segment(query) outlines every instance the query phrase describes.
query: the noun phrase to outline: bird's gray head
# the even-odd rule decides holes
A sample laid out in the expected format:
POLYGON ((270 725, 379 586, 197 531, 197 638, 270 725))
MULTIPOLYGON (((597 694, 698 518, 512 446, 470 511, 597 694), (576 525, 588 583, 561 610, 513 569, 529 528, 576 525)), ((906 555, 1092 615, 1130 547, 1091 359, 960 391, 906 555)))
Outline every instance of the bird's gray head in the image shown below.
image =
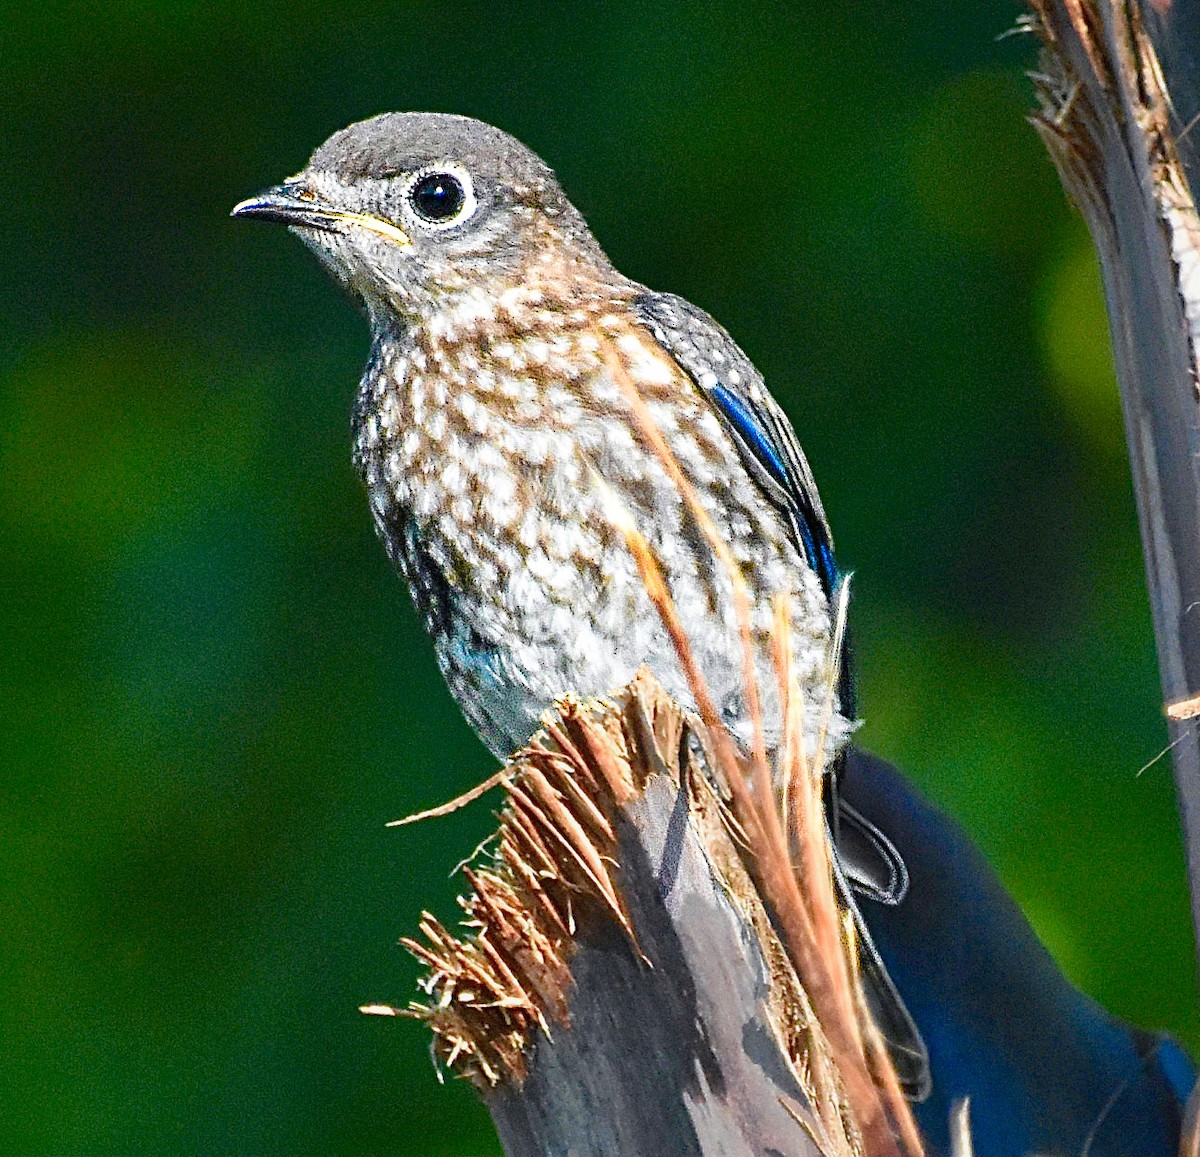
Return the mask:
POLYGON ((580 214, 565 198, 551 170, 534 153, 503 131, 467 117, 428 113, 388 113, 354 124, 334 134, 315 151, 306 169, 287 181, 234 207, 233 215, 278 221, 291 226, 373 316, 390 315, 412 322, 449 307, 464 294, 494 295, 523 282, 540 262, 556 261, 609 268, 580 214))

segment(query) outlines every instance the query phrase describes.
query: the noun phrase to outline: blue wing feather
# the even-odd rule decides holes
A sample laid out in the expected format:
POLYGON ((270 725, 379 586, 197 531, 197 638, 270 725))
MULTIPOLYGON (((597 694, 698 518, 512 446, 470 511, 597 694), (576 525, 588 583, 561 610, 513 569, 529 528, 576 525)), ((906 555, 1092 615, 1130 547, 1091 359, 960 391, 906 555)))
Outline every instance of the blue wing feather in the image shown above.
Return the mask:
POLYGON ((833 555, 827 529, 814 515, 813 507, 800 481, 790 472, 769 431, 744 400, 719 381, 705 392, 720 413, 738 434, 745 449, 755 456, 774 482, 789 496, 794 525, 809 566, 816 572, 827 595, 831 597, 840 579, 840 572, 833 555))
POLYGON ((708 392, 721 410, 750 444, 753 449, 769 467, 773 475, 781 486, 787 488, 789 484, 788 472, 782 460, 766 433, 757 422, 745 403, 727 387, 719 382, 708 392))
POLYGON ((786 511, 808 565, 817 575, 827 596, 831 599, 842 577, 834 556, 831 536, 810 470, 788 420, 767 391, 757 370, 724 329, 699 309, 674 295, 645 293, 634 305, 640 318, 701 391, 723 421, 768 497, 786 511))

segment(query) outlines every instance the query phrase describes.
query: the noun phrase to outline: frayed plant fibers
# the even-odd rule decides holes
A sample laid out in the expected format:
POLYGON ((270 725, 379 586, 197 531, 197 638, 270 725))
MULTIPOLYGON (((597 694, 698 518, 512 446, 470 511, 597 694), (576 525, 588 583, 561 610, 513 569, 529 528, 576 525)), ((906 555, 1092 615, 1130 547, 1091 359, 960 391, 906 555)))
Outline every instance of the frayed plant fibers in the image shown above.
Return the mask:
MULTIPOLYGON (((563 699, 531 742, 508 763, 497 845, 485 864, 463 870, 473 892, 459 899, 465 914, 462 931, 452 933, 427 912, 420 925, 421 938, 402 941, 430 969, 420 983, 429 1000, 400 1009, 374 1004, 363 1011, 417 1017, 429 1023, 438 1060, 485 1091, 506 1082, 519 1087, 525 1078, 535 1038, 570 1030, 571 962, 577 939, 602 920, 616 925, 648 968, 622 897, 618 840, 622 808, 640 796, 651 776, 666 775, 687 798, 688 816, 722 890, 754 934, 771 978, 764 997, 769 1024, 809 1103, 794 1112, 827 1153, 882 1151, 865 1144, 860 1113, 848 1091, 840 1063, 761 894, 762 872, 744 822, 727 784, 711 772, 715 757, 707 729, 668 698, 644 669, 625 690, 603 700, 563 699)), ((854 971, 853 929, 848 922, 839 928, 846 975, 854 971)), ((866 1016, 865 1007, 853 991, 847 996, 857 1015, 866 1016)), ((819 806, 819 793, 809 793, 802 806, 819 806)), ((871 1030, 858 1026, 861 1041, 871 1030)), ((828 878, 814 883, 830 889, 828 878)))

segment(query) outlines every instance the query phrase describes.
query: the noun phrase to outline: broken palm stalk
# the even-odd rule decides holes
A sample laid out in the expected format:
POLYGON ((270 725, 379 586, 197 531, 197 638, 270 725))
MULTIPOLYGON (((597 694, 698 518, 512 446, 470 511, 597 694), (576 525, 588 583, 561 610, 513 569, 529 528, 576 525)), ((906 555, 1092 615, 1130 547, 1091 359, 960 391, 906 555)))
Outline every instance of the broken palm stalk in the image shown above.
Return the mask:
MULTIPOLYGON (((823 824, 804 827, 820 839, 815 874, 788 875, 803 911, 779 917, 775 866, 763 864, 762 809, 723 780, 709 730, 677 707, 645 670, 610 700, 564 700, 527 747, 509 763, 498 844, 487 865, 465 869, 474 892, 463 900, 467 930, 457 935, 426 914, 419 939, 404 942, 430 969, 421 983, 430 1000, 402 1011, 428 1021, 439 1060, 474 1083, 489 1106, 508 1156, 539 1154, 842 1154, 919 1152, 920 1143, 896 1084, 857 985, 852 927, 836 910, 823 824), (805 924, 811 943, 800 953, 788 943, 788 924, 805 924), (833 949, 815 929, 833 916, 833 949)), ((819 782, 809 773, 807 789, 791 783, 792 811, 806 826, 820 805, 819 782)), ((369 1006, 368 1011, 395 1014, 388 1006, 369 1006)))
POLYGON ((1130 0, 1033 0, 1030 26, 1044 41, 1041 70, 1035 77, 1041 108, 1033 120, 1057 166, 1065 188, 1085 216, 1100 258, 1133 475, 1178 800, 1183 824, 1195 929, 1200 936, 1200 606, 1200 405, 1197 348, 1200 338, 1200 225, 1188 176, 1196 180, 1195 148, 1191 138, 1200 101, 1200 6, 1196 0, 1152 0, 1144 6, 1130 0))

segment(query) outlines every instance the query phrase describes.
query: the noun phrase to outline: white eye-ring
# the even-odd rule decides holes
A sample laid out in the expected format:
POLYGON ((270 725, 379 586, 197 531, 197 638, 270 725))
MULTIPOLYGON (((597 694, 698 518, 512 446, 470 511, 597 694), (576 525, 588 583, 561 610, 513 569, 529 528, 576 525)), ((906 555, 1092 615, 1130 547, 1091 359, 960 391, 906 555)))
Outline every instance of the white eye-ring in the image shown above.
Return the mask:
POLYGON ((410 177, 404 191, 404 198, 407 208, 418 223, 425 228, 437 230, 452 228, 461 224, 472 216, 478 206, 470 175, 458 165, 446 163, 429 166, 418 171, 410 177))

